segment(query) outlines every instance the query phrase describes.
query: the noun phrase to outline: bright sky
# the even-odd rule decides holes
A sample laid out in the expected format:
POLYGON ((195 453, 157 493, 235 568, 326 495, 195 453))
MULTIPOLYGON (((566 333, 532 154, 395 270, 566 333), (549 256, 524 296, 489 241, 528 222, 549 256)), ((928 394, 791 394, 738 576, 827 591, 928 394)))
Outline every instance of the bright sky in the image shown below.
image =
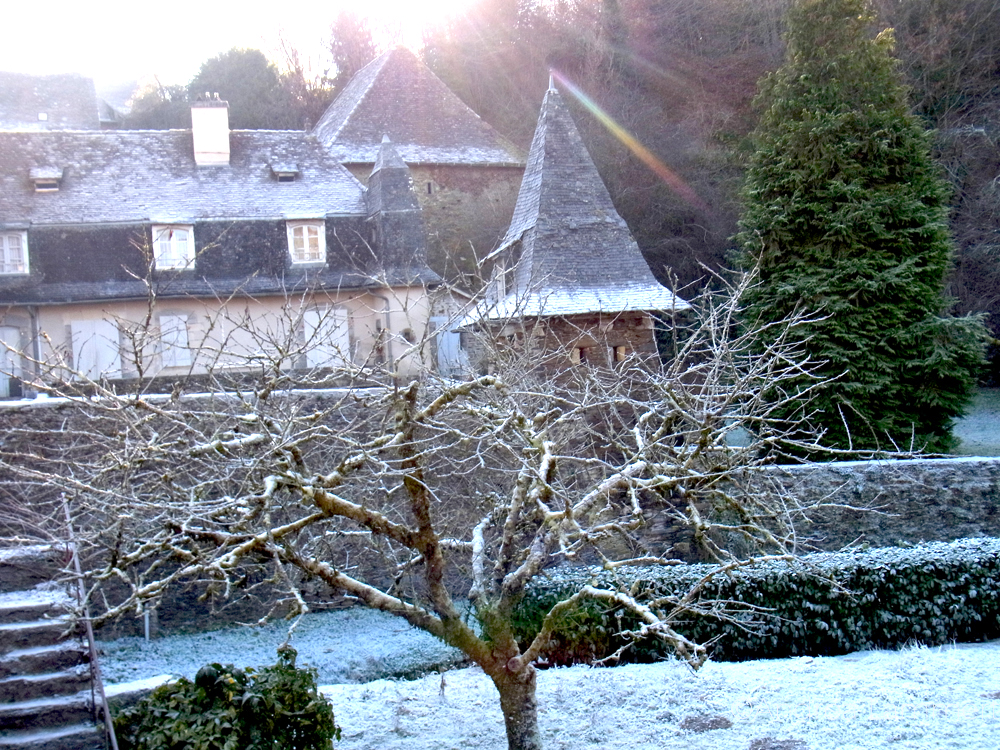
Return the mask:
POLYGON ((98 89, 156 74, 162 84, 187 83, 204 61, 234 47, 259 48, 274 60, 280 34, 293 43, 305 57, 316 59, 325 49, 332 20, 341 8, 348 7, 373 19, 377 27, 397 29, 405 45, 418 46, 422 29, 461 9, 465 0, 282 0, 266 3, 256 0, 176 0, 152 2, 141 0, 104 0, 90 3, 77 0, 25 0, 5 6, 2 22, 3 42, 0 46, 0 71, 36 74, 78 73, 95 78, 98 89))

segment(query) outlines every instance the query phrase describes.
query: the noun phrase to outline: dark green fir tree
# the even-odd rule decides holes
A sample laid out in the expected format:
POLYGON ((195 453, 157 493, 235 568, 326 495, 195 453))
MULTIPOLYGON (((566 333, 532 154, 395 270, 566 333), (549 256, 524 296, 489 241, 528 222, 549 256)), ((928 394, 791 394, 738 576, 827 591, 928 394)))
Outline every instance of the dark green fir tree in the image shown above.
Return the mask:
MULTIPOLYGON (((796 0, 789 11, 785 65, 761 81, 757 103, 761 114, 744 193, 744 212, 738 237, 746 263, 759 266, 760 282, 747 305, 748 322, 781 321, 801 310, 822 317, 799 331, 806 352, 829 381, 804 408, 829 447, 872 450, 917 449, 943 453, 953 448, 952 425, 969 401, 982 360, 985 333, 980 319, 948 317, 944 287, 953 252, 948 227, 948 188, 931 157, 929 136, 908 109, 907 95, 894 59, 892 30, 873 35, 873 16, 865 0, 796 0)), ((804 390, 816 381, 804 379, 792 386, 804 390)))

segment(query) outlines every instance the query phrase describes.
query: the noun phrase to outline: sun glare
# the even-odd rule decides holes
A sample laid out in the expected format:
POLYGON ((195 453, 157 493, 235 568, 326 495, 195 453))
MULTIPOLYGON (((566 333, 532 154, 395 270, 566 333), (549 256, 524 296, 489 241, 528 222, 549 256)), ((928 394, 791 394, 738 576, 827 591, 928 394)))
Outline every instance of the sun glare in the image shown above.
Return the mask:
POLYGON ((384 45, 394 44, 402 44, 415 50, 422 48, 424 33, 431 28, 445 22, 461 13, 467 4, 466 0, 370 0, 364 4, 353 2, 345 6, 369 19, 376 41, 384 45))
POLYGON ((5 43, 0 46, 0 70, 33 74, 78 73, 96 78, 103 83, 132 80, 154 73, 162 84, 186 83, 206 60, 234 47, 261 49, 281 65, 280 48, 284 40, 308 57, 315 57, 319 66, 329 38, 330 27, 339 12, 345 9, 369 20, 376 44, 383 49, 399 43, 419 51, 425 32, 461 14, 470 4, 469 0, 285 0, 267 15, 245 12, 244 4, 229 0, 207 3, 202 0, 174 0, 167 15, 156 4, 137 4, 132 0, 105 0, 100 15, 77 0, 47 0, 44 6, 26 4, 12 6, 4 16, 5 43), (39 40, 46 40, 47 55, 37 55, 39 40), (112 46, 103 42, 108 38, 116 39, 112 46))

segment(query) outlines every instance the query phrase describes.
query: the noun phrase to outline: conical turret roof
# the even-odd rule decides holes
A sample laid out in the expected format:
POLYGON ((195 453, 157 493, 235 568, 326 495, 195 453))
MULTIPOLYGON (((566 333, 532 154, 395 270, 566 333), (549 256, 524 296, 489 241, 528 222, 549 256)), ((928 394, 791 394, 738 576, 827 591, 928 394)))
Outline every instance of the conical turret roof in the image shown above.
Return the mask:
POLYGON ((515 316, 560 316, 599 312, 648 311, 681 309, 689 306, 656 281, 623 219, 619 215, 560 94, 553 87, 545 95, 512 221, 504 240, 492 257, 517 258, 512 291, 484 316, 499 319, 515 316))
POLYGON ((466 105, 409 49, 398 47, 379 56, 356 74, 320 119, 313 132, 341 163, 374 163, 384 134, 389 136, 403 160, 409 164, 485 164, 521 166, 524 156, 466 105))

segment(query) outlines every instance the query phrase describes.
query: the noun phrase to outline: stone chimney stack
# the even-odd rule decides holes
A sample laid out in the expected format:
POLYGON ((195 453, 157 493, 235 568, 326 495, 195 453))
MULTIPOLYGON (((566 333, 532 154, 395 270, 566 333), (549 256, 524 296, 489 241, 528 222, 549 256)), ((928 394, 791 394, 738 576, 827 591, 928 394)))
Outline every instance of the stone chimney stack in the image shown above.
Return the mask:
POLYGON ((192 129, 195 161, 198 166, 224 166, 229 164, 230 151, 228 102, 220 100, 217 93, 212 97, 207 93, 191 104, 192 129))

